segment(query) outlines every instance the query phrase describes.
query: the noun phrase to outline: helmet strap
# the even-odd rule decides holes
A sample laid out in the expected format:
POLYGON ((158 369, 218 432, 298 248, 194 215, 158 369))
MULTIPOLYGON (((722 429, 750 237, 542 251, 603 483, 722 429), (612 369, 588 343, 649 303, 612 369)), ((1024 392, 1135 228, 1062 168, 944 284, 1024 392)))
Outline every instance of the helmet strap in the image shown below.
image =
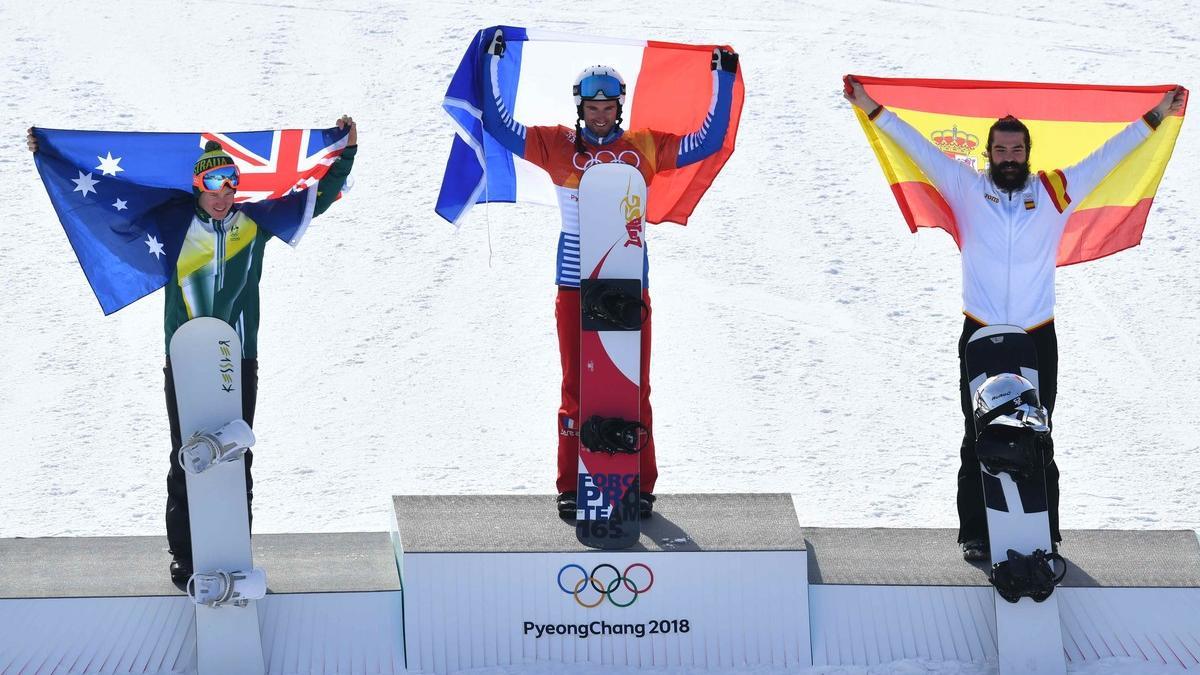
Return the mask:
POLYGON ((583 143, 583 132, 580 123, 582 120, 582 104, 579 108, 579 116, 575 123, 575 146, 576 152, 581 154, 586 152, 586 149, 583 143))
MULTIPOLYGON (((580 123, 583 119, 584 115, 584 107, 582 102, 577 108, 577 119, 575 122, 575 148, 578 153, 582 153, 586 152, 586 148, 583 143, 583 131, 580 123)), ((615 121, 615 126, 620 127, 623 121, 623 105, 618 103, 616 120, 615 121)))

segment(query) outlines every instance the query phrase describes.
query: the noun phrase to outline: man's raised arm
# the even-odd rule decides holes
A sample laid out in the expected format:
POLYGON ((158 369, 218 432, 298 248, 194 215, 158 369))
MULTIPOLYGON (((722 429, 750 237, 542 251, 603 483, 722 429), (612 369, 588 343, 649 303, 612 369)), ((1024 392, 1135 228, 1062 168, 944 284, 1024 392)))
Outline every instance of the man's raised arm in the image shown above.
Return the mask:
POLYGON ((944 192, 948 189, 957 188, 962 177, 973 177, 976 173, 966 165, 947 156, 914 128, 871 98, 857 79, 846 75, 843 94, 846 99, 865 113, 880 130, 903 148, 939 191, 944 192))
POLYGON ((525 152, 526 127, 515 120, 502 99, 498 73, 500 60, 503 56, 506 48, 506 43, 501 29, 496 29, 487 48, 482 63, 482 71, 481 75, 484 88, 482 99, 482 121, 484 130, 516 156, 523 157, 525 152))
POLYGON ((676 167, 683 167, 704 160, 722 147, 729 126, 734 86, 738 65, 738 53, 722 49, 714 49, 712 63, 713 90, 708 112, 701 127, 696 131, 681 137, 676 163, 676 167))
POLYGON ((1166 92, 1158 104, 1139 119, 1132 123, 1078 163, 1062 170, 1066 183, 1064 187, 1073 200, 1081 200, 1091 193, 1113 169, 1155 131, 1167 115, 1182 110, 1187 93, 1181 86, 1166 92))

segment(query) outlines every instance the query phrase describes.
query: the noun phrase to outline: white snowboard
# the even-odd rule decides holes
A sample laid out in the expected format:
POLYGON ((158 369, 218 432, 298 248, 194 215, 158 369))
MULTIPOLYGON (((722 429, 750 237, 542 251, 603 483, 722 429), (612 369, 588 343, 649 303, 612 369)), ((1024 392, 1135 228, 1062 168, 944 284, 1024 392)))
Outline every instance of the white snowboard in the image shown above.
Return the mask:
MULTIPOLYGON (((169 345, 178 406, 181 435, 184 442, 196 431, 215 431, 230 421, 242 417, 241 345, 236 332, 224 321, 209 316, 189 320, 175 332, 169 345)), ((247 508, 244 458, 214 465, 200 474, 186 475, 194 570, 198 573, 220 570, 228 572, 251 570, 252 558, 247 508)), ((199 675, 263 675, 264 667, 258 611, 254 600, 244 606, 224 605, 217 607, 196 605, 196 632, 199 675)))

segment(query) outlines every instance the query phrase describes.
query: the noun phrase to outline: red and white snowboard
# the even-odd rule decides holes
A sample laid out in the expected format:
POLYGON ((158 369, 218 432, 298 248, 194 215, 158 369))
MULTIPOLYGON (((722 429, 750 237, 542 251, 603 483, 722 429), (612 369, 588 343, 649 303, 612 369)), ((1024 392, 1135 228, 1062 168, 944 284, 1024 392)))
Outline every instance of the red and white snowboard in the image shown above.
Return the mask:
POLYGON ((628 164, 610 163, 593 166, 582 175, 579 189, 581 286, 580 403, 580 444, 577 492, 577 539, 586 546, 603 549, 627 548, 639 539, 639 480, 640 450, 648 436, 640 424, 641 322, 643 318, 642 289, 645 256, 644 233, 646 186, 640 171, 628 164))

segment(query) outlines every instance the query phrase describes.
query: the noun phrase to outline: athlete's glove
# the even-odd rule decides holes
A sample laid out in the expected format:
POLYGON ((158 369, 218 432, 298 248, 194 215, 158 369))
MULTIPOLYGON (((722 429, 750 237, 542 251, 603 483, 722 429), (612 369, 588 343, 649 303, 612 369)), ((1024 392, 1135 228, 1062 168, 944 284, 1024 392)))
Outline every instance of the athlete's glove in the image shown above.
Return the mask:
POLYGON ((738 68, 738 54, 730 50, 722 49, 718 48, 713 50, 712 66, 712 70, 719 70, 732 73, 736 73, 738 68))
POLYGON ((487 48, 487 52, 492 55, 498 56, 503 56, 506 48, 506 43, 501 29, 497 29, 493 38, 487 48))

